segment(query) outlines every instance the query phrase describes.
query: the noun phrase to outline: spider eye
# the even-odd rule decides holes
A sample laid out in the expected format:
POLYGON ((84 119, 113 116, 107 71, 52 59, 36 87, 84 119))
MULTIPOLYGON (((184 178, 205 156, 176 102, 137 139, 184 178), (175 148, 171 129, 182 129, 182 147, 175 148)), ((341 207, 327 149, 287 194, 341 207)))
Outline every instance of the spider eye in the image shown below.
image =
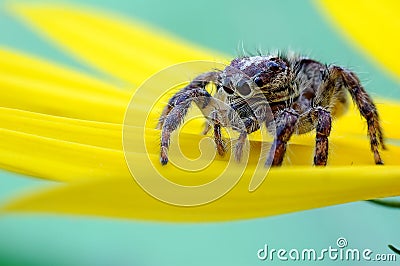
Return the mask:
POLYGON ((245 97, 249 95, 250 95, 251 91, 251 88, 248 82, 244 80, 240 81, 237 85, 237 88, 238 92, 240 95, 245 97))
POLYGON ((231 89, 231 88, 224 86, 222 86, 222 88, 226 93, 231 95, 234 94, 234 90, 231 89))
POLYGON ((260 77, 256 77, 254 78, 254 82, 258 87, 262 87, 263 86, 263 82, 261 78, 260 77))
POLYGON ((273 61, 269 61, 267 64, 267 68, 273 71, 275 71, 279 69, 279 64, 273 61))

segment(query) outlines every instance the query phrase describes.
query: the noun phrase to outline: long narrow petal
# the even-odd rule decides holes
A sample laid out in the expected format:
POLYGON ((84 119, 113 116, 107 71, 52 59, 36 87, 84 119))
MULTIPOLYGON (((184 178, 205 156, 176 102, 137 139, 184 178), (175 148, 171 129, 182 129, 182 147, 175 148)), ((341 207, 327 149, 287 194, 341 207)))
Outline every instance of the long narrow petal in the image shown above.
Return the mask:
POLYGON ((53 115, 70 117, 88 120, 122 123, 125 110, 130 98, 130 92, 120 90, 111 85, 80 73, 67 69, 64 67, 22 53, 4 49, 0 49, 0 85, 1 89, 0 96, 0 106, 13 108, 36 112, 53 115))
POLYGON ((400 32, 400 22, 398 18, 400 11, 400 2, 393 0, 366 1, 360 0, 349 1, 327 0, 322 0, 317 2, 327 16, 332 18, 332 23, 339 25, 341 30, 351 40, 356 42, 359 49, 365 52, 366 55, 374 58, 376 63, 381 65, 398 77, 400 76, 400 63, 396 55, 400 44, 400 38, 397 37, 398 32, 400 32))
POLYGON ((78 144, 94 146, 107 149, 122 150, 122 143, 121 139, 122 133, 122 125, 118 124, 69 118, 49 115, 37 113, 15 109, 0 107, 0 114, 1 128, 3 129, 44 138, 51 139, 57 141, 73 142, 78 144))
POLYGON ((116 176, 125 175, 126 177, 129 173, 126 167, 123 154, 121 150, 115 150, 86 145, 78 143, 70 142, 43 137, 5 129, 0 129, 0 168, 32 176, 36 176, 40 178, 64 181, 70 181, 106 177, 114 178, 116 176))
MULTIPOLYGON (((122 148, 122 125, 58 117, 7 108, 0 108, 0 121, 2 121, 2 128, 0 132, 0 163, 3 168, 43 178, 68 181, 98 177, 126 177, 130 176, 125 164, 122 148)), ((367 140, 359 137, 344 136, 341 134, 332 136, 331 143, 330 165, 367 165, 372 163, 372 157, 367 140)), ((297 165, 311 165, 314 139, 312 135, 296 137, 288 148, 288 160, 286 164, 297 165)), ((199 143, 204 136, 191 132, 202 129, 200 122, 196 127, 184 130, 180 135, 180 145, 185 148, 185 154, 190 157, 196 158, 199 152, 195 143, 199 143)), ((157 139, 160 132, 154 129, 147 129, 148 135, 148 154, 154 157, 153 160, 157 166, 159 148, 157 139)), ((384 160, 387 165, 400 165, 400 148, 389 144, 388 151, 383 152, 384 160)), ((260 141, 255 137, 251 144, 252 150, 250 161, 255 163, 259 155, 260 147, 260 141)), ((212 146, 203 150, 204 153, 213 154, 212 146)), ((145 156, 136 160, 139 166, 145 156)), ((217 157, 217 160, 227 161, 229 159, 217 157)))
POLYGON ((48 4, 25 4, 11 4, 10 9, 22 19, 27 21, 29 26, 34 26, 62 47, 76 56, 78 60, 83 60, 94 67, 123 80, 132 85, 138 85, 153 74, 162 69, 177 63, 193 60, 213 60, 225 58, 178 39, 167 35, 159 30, 152 29, 136 21, 134 22, 113 15, 90 9, 90 12, 86 12, 85 8, 78 8, 66 5, 52 5, 48 4))
POLYGON ((111 179, 80 183, 76 183, 20 198, 2 208, 2 212, 49 212, 84 215, 90 215, 143 220, 182 222, 205 222, 231 220, 263 217, 361 200, 389 196, 400 195, 400 169, 396 167, 388 167, 382 168, 374 166, 369 167, 337 168, 318 168, 300 167, 275 169, 271 171, 266 182, 257 190, 251 193, 247 190, 249 180, 246 174, 242 179, 228 194, 216 201, 205 205, 194 207, 180 207, 164 203, 150 196, 145 192, 131 179, 111 179))

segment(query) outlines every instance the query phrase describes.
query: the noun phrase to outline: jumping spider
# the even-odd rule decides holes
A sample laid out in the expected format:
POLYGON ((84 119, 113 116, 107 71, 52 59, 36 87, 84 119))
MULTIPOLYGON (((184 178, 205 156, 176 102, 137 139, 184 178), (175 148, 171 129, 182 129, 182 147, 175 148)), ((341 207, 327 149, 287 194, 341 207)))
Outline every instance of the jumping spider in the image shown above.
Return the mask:
POLYGON ((376 164, 384 164, 377 148, 385 149, 382 130, 380 124, 377 110, 371 98, 364 89, 355 73, 336 65, 326 65, 312 59, 289 53, 263 56, 247 56, 234 59, 223 71, 217 70, 199 75, 170 99, 159 120, 158 128, 162 130, 160 162, 164 165, 168 163, 168 150, 170 142, 170 135, 182 122, 192 102, 196 103, 200 110, 213 109, 212 99, 217 99, 229 105, 237 114, 239 119, 234 119, 231 112, 226 112, 216 109, 207 111, 211 118, 208 122, 213 127, 216 149, 221 156, 225 153, 226 148, 221 136, 221 127, 230 127, 235 130, 239 131, 240 136, 234 148, 236 160, 240 160, 244 143, 248 134, 258 130, 263 123, 268 127, 270 120, 274 120, 276 128, 272 151, 266 161, 275 166, 281 165, 285 154, 287 143, 293 133, 302 134, 316 129, 316 142, 314 158, 314 165, 326 166, 328 155, 328 139, 331 130, 332 118, 338 116, 345 111, 349 103, 346 91, 348 91, 361 114, 367 121, 370 145, 376 164), (213 97, 205 88, 210 81, 218 87, 213 97), (267 104, 272 112, 273 118, 266 116, 267 104), (257 87, 260 93, 255 93, 257 87))

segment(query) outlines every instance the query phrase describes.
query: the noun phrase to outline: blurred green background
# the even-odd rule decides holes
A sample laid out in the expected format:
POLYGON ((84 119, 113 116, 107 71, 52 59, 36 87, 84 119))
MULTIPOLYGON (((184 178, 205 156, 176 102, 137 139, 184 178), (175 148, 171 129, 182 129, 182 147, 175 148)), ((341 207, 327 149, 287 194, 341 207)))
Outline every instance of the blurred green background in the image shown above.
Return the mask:
MULTIPOLYGON (((368 248, 377 253, 392 253, 386 246, 390 244, 400 246, 400 231, 398 227, 400 211, 376 206, 365 202, 360 202, 273 217, 235 222, 196 224, 174 224, 86 217, 34 214, 0 215, 0 265, 229 265, 296 264, 300 262, 258 261, 257 250, 268 244, 271 248, 300 249, 308 248, 321 249, 336 245, 336 238, 345 237, 351 248, 368 248)), ((317 7, 314 1, 217 1, 207 0, 199 2, 172 0, 101 1, 87 0, 84 4, 135 19, 191 42, 233 56, 237 55, 242 45, 249 51, 289 48, 307 54, 324 62, 349 66, 358 73, 373 97, 400 98, 399 84, 343 37, 339 30, 335 28, 317 7)), ((9 47, 54 61, 105 79, 101 74, 77 61, 6 12, 5 1, 0 1, 0 47, 9 47)), ((52 183, 3 171, 0 175, 0 202, 4 202, 34 188, 54 185, 52 183)), ((341 262, 325 260, 322 265, 335 265, 341 262)), ((352 262, 347 265, 364 265, 365 262, 352 262)), ((63 2, 83 4, 76 0, 63 2)))

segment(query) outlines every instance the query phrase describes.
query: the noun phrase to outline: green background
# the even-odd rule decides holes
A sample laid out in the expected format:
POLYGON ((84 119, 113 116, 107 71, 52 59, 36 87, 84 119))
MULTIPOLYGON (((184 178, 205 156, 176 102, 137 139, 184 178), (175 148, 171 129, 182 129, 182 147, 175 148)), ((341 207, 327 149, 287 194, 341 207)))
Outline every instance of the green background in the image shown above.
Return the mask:
MULTIPOLYGON (((370 249, 377 253, 392 253, 386 245, 400 246, 400 231, 398 227, 400 211, 376 206, 366 202, 360 202, 279 216, 234 222, 195 224, 180 224, 145 222, 104 218, 33 214, 0 215, 0 265, 182 265, 252 265, 273 264, 292 265, 300 262, 258 261, 256 252, 267 243, 271 248, 300 249, 308 248, 321 249, 336 245, 336 238, 345 237, 349 244, 349 248, 370 249)), ((220 1, 210 0, 194 2, 184 1, 139 0, 133 1, 100 1, 90 0, 83 3, 87 6, 92 6, 139 20, 184 39, 211 49, 235 56, 242 45, 249 51, 289 48, 308 54, 324 62, 345 65, 357 71, 373 97, 400 98, 399 84, 344 37, 317 8, 313 1, 220 1)), ((33 54, 106 79, 95 70, 77 61, 37 34, 24 24, 8 14, 4 6, 5 1, 0 1, 0 46, 9 47, 33 54)), ((0 203, 4 202, 34 188, 54 185, 49 182, 1 171, 0 176, 0 203)), ((342 262, 325 260, 322 265, 336 265, 342 262)), ((365 262, 349 262, 348 265, 365 265, 365 262)), ((82 4, 84 1, 64 1, 82 4)))

